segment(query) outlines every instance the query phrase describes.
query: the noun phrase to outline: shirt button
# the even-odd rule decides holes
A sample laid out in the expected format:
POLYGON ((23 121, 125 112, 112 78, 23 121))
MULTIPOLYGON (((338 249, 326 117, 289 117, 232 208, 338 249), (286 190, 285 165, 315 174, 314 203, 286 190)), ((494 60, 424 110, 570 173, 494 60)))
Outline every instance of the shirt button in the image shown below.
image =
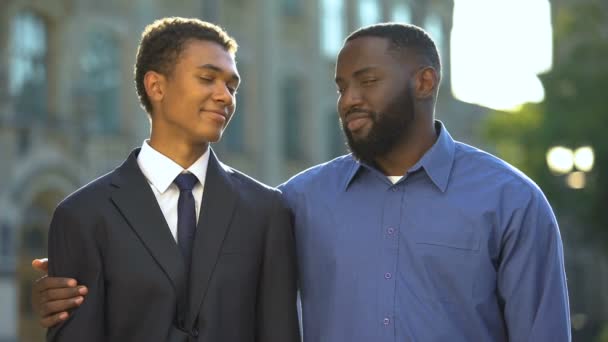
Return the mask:
POLYGON ((386 279, 391 279, 392 275, 392 274, 388 272, 387 273, 386 272, 384 276, 385 278, 386 279))
POLYGON ((387 316, 385 319, 384 317, 383 323, 386 327, 387 326, 390 324, 390 320, 387 316))
POLYGON ((392 235, 395 231, 395 229, 391 227, 387 229, 387 233, 390 235, 392 235))
POLYGON ((392 192, 396 192, 399 190, 395 187, 392 187, 391 190, 392 192))

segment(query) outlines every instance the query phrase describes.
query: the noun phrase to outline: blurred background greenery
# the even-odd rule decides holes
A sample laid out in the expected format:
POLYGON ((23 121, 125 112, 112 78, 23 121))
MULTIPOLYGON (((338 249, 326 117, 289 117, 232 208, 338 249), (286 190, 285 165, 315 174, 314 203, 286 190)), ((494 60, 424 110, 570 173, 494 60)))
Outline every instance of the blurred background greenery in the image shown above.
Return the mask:
POLYGON ((344 37, 359 26, 385 21, 404 21, 424 27, 438 43, 444 69, 436 114, 456 139, 484 148, 520 168, 541 186, 555 210, 564 242, 574 341, 608 342, 608 143, 600 132, 608 128, 608 98, 604 93, 608 86, 608 1, 601 0, 221 0, 0 0, 0 342, 44 340, 44 330, 38 326, 28 298, 33 280, 40 276, 30 268, 31 259, 46 255, 47 227, 55 205, 64 197, 93 178, 111 170, 148 135, 147 118, 138 105, 132 79, 132 67, 138 40, 145 25, 162 16, 192 16, 220 24, 239 41, 238 67, 244 81, 237 97, 237 113, 221 142, 213 147, 223 161, 274 186, 302 169, 346 153, 335 110, 334 62, 344 37))

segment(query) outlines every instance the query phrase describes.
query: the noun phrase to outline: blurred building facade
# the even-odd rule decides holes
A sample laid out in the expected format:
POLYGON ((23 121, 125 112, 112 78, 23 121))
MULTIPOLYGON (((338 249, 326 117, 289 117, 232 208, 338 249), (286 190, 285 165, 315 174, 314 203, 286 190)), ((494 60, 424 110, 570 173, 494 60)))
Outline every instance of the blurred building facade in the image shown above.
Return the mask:
POLYGON ((486 110, 453 100, 449 87, 449 57, 453 1, 397 0, 223 0, 106 0, 3 0, 0 4, 0 181, 0 342, 39 341, 45 336, 30 308, 31 282, 40 275, 30 269, 32 258, 46 255, 47 230, 53 210, 60 200, 88 181, 111 170, 147 137, 149 128, 146 116, 138 104, 134 89, 132 70, 138 40, 145 25, 160 17, 175 16, 197 17, 220 24, 239 41, 238 67, 244 81, 237 97, 237 112, 221 143, 214 147, 223 161, 269 184, 276 185, 302 169, 344 153, 345 149, 335 110, 336 93, 333 78, 335 57, 345 36, 359 26, 389 20, 407 21, 426 28, 438 42, 444 66, 442 85, 437 113, 457 139, 480 144, 476 132, 478 120, 486 110))

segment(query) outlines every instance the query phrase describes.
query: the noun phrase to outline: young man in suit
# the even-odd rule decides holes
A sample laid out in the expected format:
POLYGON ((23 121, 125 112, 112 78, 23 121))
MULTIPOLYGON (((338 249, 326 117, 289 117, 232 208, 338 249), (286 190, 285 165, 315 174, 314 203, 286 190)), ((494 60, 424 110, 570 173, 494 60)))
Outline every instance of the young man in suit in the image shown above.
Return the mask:
POLYGON ((61 202, 54 213, 49 236, 49 276, 75 278, 88 289, 87 298, 63 323, 49 329, 48 341, 234 341, 299 342, 296 302, 295 258, 293 234, 288 211, 283 205, 278 192, 219 162, 208 144, 219 140, 235 109, 235 94, 240 82, 235 60, 236 42, 217 26, 196 19, 166 18, 154 22, 145 29, 138 50, 135 66, 135 82, 140 102, 149 115, 151 126, 150 139, 132 153, 120 167, 80 189, 61 202))

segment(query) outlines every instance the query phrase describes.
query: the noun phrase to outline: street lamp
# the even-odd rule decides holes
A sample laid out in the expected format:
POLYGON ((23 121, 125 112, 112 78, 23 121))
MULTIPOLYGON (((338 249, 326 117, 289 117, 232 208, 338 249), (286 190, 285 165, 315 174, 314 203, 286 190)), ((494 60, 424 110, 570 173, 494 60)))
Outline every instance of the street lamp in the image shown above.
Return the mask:
POLYGON ((591 146, 582 146, 573 151, 572 149, 562 146, 553 146, 547 152, 546 157, 547 165, 552 172, 558 175, 566 175, 565 180, 569 188, 576 189, 581 189, 585 187, 586 183, 586 173, 591 171, 594 165, 594 152, 591 146))
POLYGON ((574 153, 574 164, 579 171, 589 172, 593 168, 594 162, 594 153, 593 149, 589 146, 584 146, 577 149, 574 153))
POLYGON ((573 169, 574 163, 574 154, 572 150, 568 148, 561 146, 556 146, 549 149, 546 156, 547 163, 551 171, 557 174, 564 174, 569 173, 573 169))

